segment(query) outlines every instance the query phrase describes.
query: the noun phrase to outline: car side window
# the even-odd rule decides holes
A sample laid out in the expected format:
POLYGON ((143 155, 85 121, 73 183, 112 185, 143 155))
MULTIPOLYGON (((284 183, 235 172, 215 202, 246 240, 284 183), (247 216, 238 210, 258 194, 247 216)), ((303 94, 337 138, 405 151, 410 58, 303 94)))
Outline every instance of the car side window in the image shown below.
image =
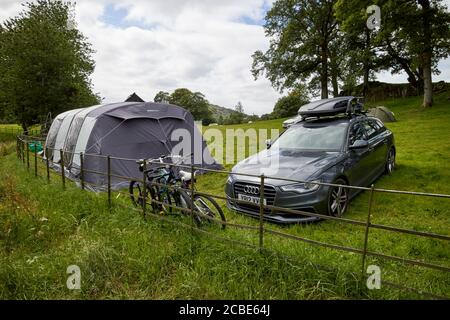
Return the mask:
POLYGON ((383 123, 379 120, 369 120, 372 121, 377 129, 377 133, 381 133, 385 131, 386 131, 386 129, 383 123))
POLYGON ((365 122, 364 120, 364 127, 366 131, 367 137, 368 140, 376 136, 379 132, 377 127, 374 122, 370 120, 366 120, 365 122))
POLYGON ((367 140, 366 131, 364 126, 362 122, 358 122, 354 124, 353 124, 350 130, 349 135, 349 145, 351 145, 357 140, 367 140))

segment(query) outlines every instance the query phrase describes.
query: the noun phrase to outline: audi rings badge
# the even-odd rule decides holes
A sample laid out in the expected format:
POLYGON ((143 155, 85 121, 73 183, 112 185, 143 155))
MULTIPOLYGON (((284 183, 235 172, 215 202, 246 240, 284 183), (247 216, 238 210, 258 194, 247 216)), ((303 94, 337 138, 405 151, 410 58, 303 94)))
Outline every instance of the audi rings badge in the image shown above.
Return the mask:
POLYGON ((255 194, 255 195, 259 194, 259 187, 250 185, 245 185, 244 188, 244 192, 250 194, 255 194))

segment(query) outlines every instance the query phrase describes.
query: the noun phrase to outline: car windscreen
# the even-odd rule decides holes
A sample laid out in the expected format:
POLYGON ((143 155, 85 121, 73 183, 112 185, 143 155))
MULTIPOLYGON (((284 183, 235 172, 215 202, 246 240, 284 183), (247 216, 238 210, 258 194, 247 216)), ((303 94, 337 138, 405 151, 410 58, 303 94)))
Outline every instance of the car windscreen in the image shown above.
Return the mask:
POLYGON ((340 123, 330 124, 328 123, 323 125, 313 124, 315 125, 307 124, 292 127, 282 134, 273 144, 270 148, 289 149, 313 150, 334 151, 340 151, 345 140, 348 124, 346 123, 340 123))

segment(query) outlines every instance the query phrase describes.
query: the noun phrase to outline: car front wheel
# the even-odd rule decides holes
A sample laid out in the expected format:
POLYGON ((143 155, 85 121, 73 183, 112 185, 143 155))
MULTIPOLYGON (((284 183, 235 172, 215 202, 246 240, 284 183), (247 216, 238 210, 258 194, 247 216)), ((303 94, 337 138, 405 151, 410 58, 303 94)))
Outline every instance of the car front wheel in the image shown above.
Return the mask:
POLYGON ((344 187, 348 184, 342 179, 338 179, 332 184, 341 185, 339 186, 334 186, 330 187, 328 198, 328 215, 336 217, 342 217, 347 209, 349 197, 348 196, 348 188, 344 187))
POLYGON ((391 148, 388 155, 386 162, 385 169, 386 174, 390 174, 394 171, 395 165, 395 150, 392 148, 391 148))

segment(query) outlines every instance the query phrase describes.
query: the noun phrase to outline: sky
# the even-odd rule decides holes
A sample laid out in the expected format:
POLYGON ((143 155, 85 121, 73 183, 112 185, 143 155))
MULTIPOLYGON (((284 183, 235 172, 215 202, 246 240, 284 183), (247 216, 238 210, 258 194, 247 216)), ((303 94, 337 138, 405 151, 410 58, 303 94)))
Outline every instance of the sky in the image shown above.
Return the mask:
MULTIPOLYGON (((157 92, 161 90, 170 92, 177 88, 184 87, 194 91, 201 91, 211 103, 231 108, 240 101, 246 113, 259 115, 271 112, 275 103, 281 94, 273 89, 269 81, 263 78, 255 81, 251 73, 252 55, 256 50, 267 50, 269 43, 262 26, 265 14, 274 0, 76 0, 76 19, 78 27, 88 39, 95 51, 96 68, 92 76, 94 91, 99 93, 105 103, 125 100, 134 91, 146 101, 152 101, 157 92)), ((0 21, 13 16, 22 10, 21 4, 25 1, 9 0, 0 0, 0 21)), ((433 77, 433 81, 445 80, 450 82, 450 58, 439 63, 441 74, 433 77)), ((406 82, 406 76, 402 74, 393 76, 388 71, 377 75, 377 80, 387 82, 406 82)), ((450 8, 450 0, 445 1, 450 8)))

